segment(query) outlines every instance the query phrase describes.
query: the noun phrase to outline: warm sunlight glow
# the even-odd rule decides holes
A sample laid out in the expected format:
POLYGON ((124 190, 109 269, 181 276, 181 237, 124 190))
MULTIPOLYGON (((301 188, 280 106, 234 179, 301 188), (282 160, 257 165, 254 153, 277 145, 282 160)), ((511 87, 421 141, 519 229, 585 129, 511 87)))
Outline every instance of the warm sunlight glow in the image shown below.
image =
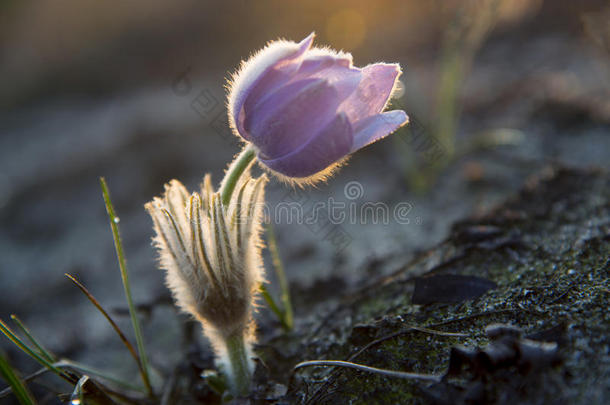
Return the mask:
POLYGON ((359 47, 363 42, 366 32, 366 23, 362 15, 356 9, 342 9, 328 18, 326 25, 326 34, 330 43, 337 48, 347 50, 353 50, 359 47))

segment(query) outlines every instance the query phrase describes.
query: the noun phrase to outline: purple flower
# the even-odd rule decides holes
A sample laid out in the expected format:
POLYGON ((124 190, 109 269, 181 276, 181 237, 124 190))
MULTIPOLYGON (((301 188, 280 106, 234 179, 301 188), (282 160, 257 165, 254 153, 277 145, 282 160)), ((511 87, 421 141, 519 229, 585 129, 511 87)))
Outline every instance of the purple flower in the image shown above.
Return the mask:
POLYGON ((273 41, 245 62, 232 80, 229 97, 229 120, 233 128, 241 137, 255 146, 258 159, 262 164, 285 179, 311 181, 326 177, 338 163, 350 154, 388 135, 407 122, 408 118, 404 111, 399 110, 384 112, 401 71, 399 64, 375 63, 362 68, 353 67, 350 53, 339 52, 326 48, 312 48, 313 33, 297 44, 291 41, 273 41))

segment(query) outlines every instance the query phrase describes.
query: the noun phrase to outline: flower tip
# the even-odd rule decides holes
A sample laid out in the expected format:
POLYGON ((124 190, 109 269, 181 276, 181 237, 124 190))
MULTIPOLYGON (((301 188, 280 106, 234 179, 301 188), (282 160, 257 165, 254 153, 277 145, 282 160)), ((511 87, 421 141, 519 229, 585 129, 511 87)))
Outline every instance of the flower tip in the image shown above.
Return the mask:
POLYGON ((392 69, 397 73, 396 78, 397 78, 403 73, 401 65, 398 63, 384 63, 382 64, 390 68, 394 68, 392 69))
POLYGON ((382 68, 388 75, 392 75, 394 78, 394 80, 398 80, 398 78, 402 75, 403 71, 402 66, 398 63, 394 63, 378 62, 371 65, 377 66, 381 66, 381 70, 382 68))
POLYGON ((315 31, 313 31, 299 43, 298 46, 301 51, 310 49, 313 43, 315 36, 316 36, 315 31))
POLYGON ((400 112, 398 120, 399 124, 398 125, 394 131, 397 130, 402 127, 409 124, 410 120, 409 117, 404 111, 400 110, 394 110, 400 112))
POLYGON ((391 110, 393 111, 388 111, 384 113, 382 113, 392 118, 388 118, 388 121, 393 121, 398 125, 396 129, 397 129, 409 123, 409 118, 405 111, 401 110, 391 110))
POLYGON ((301 42, 302 43, 310 42, 311 41, 312 43, 316 35, 315 31, 312 31, 308 36, 304 38, 301 42))

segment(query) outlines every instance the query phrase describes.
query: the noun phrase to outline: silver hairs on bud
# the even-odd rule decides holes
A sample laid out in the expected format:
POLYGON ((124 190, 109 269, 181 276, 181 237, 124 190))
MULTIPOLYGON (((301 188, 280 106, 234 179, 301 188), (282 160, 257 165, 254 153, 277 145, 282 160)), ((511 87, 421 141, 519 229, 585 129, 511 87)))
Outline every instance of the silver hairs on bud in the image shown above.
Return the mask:
POLYGON ((164 193, 144 206, 153 219, 155 232, 154 242, 159 254, 160 267, 166 271, 166 283, 172 292, 177 305, 202 323, 206 335, 213 345, 222 363, 227 363, 225 342, 232 337, 239 336, 244 338, 248 351, 253 339, 252 315, 256 293, 263 278, 261 251, 262 245, 260 236, 263 217, 264 187, 267 181, 267 177, 252 178, 248 172, 241 176, 227 207, 222 204, 220 193, 214 191, 209 174, 205 176, 200 192, 189 194, 184 186, 175 179, 166 184, 164 193))

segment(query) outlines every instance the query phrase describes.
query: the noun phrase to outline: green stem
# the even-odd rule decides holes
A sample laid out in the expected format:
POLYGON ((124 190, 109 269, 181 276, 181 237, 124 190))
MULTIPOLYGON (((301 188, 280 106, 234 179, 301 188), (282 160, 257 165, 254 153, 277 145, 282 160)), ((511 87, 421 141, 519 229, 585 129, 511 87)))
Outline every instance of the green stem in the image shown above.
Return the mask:
POLYGON ((252 144, 248 144, 230 165, 221 184, 220 192, 221 194, 221 203, 226 207, 229 203, 233 192, 241 175, 246 171, 255 157, 256 153, 252 144))
POLYGON ((225 342, 227 348, 227 352, 230 364, 230 371, 228 375, 233 394, 237 396, 246 396, 249 392, 251 377, 251 362, 248 356, 243 334, 237 334, 228 337, 225 342))

